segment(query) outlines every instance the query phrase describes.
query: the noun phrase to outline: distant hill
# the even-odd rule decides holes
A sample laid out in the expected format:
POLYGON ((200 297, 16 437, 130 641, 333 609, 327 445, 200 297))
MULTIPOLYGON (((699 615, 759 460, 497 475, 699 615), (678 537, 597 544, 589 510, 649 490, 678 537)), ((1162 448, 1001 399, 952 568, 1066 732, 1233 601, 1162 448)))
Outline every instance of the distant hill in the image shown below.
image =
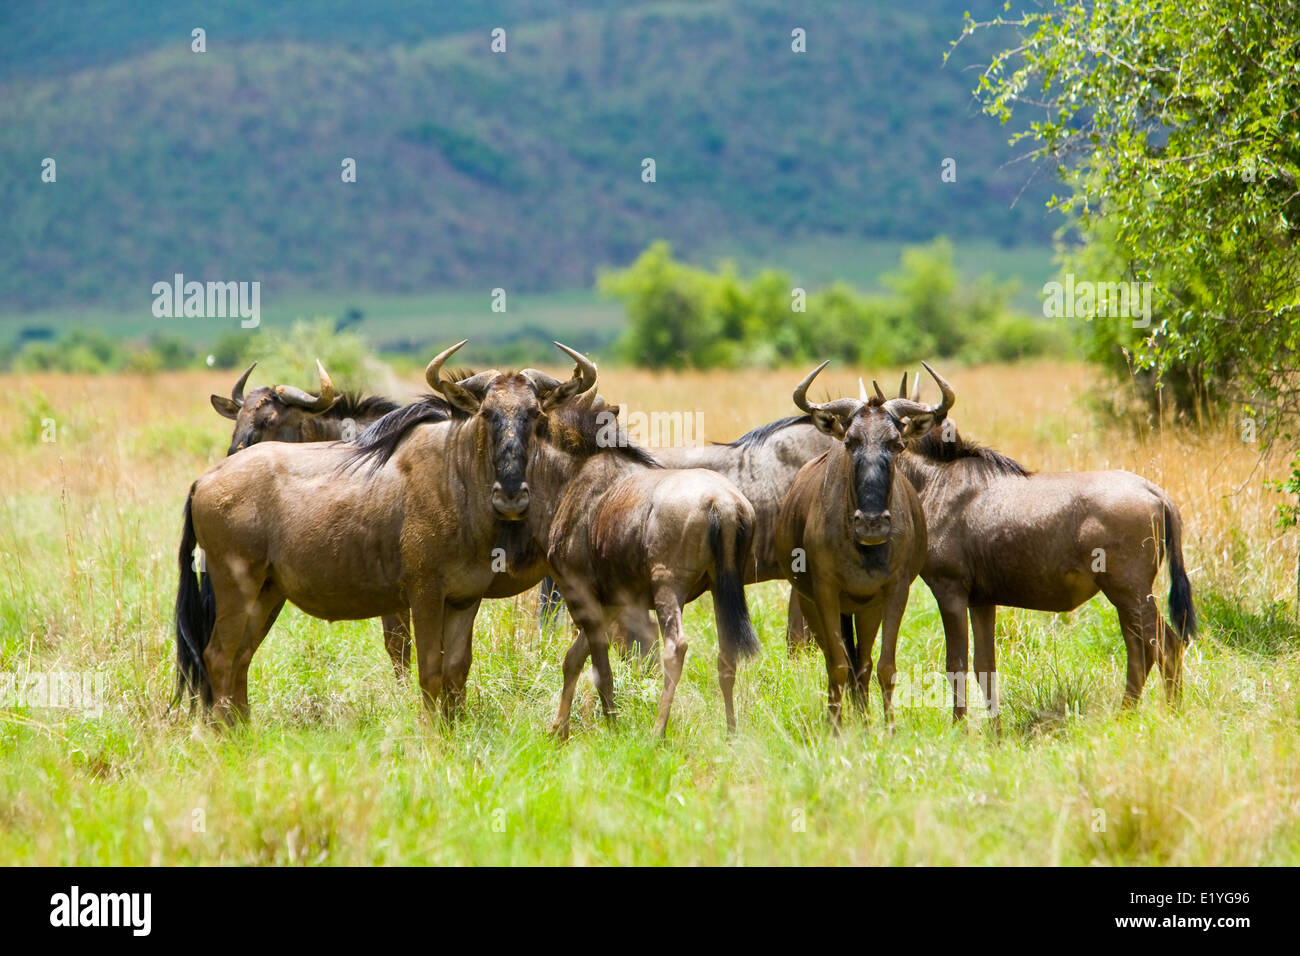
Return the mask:
POLYGON ((960 69, 984 51, 965 48, 944 68, 941 55, 960 30, 963 3, 935 0, 869 7, 860 3, 553 3, 501 0, 465 5, 382 0, 367 5, 317 0, 282 7, 243 0, 215 13, 202 4, 139 5, 108 13, 105 5, 58 2, 0 14, 0 314, 91 303, 148 309, 150 284, 179 272, 200 279, 258 279, 276 291, 406 293, 501 286, 527 292, 588 286, 601 264, 626 264, 654 238, 667 238, 684 257, 772 248, 813 238, 922 240, 938 234, 1010 245, 1047 241, 1051 224, 1042 211, 1043 185, 1033 187, 1011 208, 1030 171, 1001 168, 1012 156, 1005 130, 972 108, 973 73, 960 69), (208 53, 190 53, 190 28, 206 29, 208 53), (489 30, 507 30, 507 53, 489 52, 489 30), (957 159, 957 183, 939 181, 943 157, 957 159), (340 182, 342 158, 357 160, 357 183, 340 182), (807 53, 791 53, 791 29, 807 30, 807 53), (57 160, 57 183, 40 182, 41 160, 57 160), (641 182, 642 158, 655 159, 657 182, 641 182))

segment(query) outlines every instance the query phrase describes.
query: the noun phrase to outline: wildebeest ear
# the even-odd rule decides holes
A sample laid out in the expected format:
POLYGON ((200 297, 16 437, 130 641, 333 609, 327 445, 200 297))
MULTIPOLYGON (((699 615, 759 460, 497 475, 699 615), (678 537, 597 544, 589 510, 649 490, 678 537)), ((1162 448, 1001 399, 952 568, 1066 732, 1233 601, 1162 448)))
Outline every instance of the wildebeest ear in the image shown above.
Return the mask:
POLYGON ((472 415, 477 413, 481 405, 481 401, 469 391, 455 382, 444 380, 441 389, 443 396, 454 406, 462 411, 472 415))
POLYGON ((832 412, 817 408, 811 414, 812 422, 818 430, 831 437, 842 440, 845 433, 844 423, 840 416, 832 412))
POLYGON ((925 413, 903 418, 900 422, 900 430, 903 441, 919 437, 927 433, 935 425, 936 417, 933 413, 925 413))
POLYGON ((222 416, 232 420, 237 419, 239 411, 241 406, 231 399, 223 396, 212 394, 211 399, 212 406, 222 416))

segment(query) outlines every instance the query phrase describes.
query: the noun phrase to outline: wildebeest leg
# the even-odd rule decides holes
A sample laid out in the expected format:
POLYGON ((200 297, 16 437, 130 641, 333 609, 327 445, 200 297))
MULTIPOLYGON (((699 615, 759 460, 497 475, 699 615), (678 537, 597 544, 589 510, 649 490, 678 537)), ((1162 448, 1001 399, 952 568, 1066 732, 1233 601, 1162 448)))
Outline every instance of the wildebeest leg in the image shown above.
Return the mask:
MULTIPOLYGON (((561 584, 568 604, 570 616, 579 629, 577 636, 565 655, 563 662, 563 686, 559 709, 551 731, 561 740, 567 740, 571 709, 578 679, 594 644, 598 641, 606 647, 606 656, 603 662, 604 669, 608 674, 607 642, 604 637, 605 611, 592 590, 585 582, 574 584, 565 579, 561 584)), ((612 685, 602 691, 602 675, 598 664, 596 676, 598 693, 602 695, 602 704, 606 703, 605 693, 612 694, 612 685)), ((612 709, 612 695, 607 705, 612 709)))
POLYGON ((1182 689, 1181 666, 1184 648, 1184 644, 1181 638, 1169 624, 1162 621, 1164 636, 1164 650, 1161 663, 1166 689, 1166 696, 1169 703, 1174 706, 1181 704, 1182 689))
POLYGON ((1127 653, 1126 684, 1121 706, 1127 708, 1134 706, 1140 697, 1149 672, 1154 664, 1158 651, 1157 642, 1163 638, 1162 624, 1154 598, 1150 595, 1139 597, 1130 592, 1111 588, 1103 590, 1106 596, 1116 608, 1127 653))
POLYGON ((418 674, 425 705, 430 716, 434 716, 443 691, 443 629, 444 599, 440 590, 425 587, 417 590, 412 599, 411 610, 418 674))
POLYGON ((997 677, 995 635, 996 604, 969 608, 969 616, 974 639, 974 666, 976 677, 986 697, 989 715, 994 722, 994 730, 1000 732, 1000 704, 997 677))
POLYGON ((464 703, 467 678, 472 662, 472 634, 475 617, 481 601, 475 600, 461 608, 450 604, 445 605, 443 624, 443 664, 444 678, 443 715, 449 720, 453 719, 458 708, 464 703))
POLYGON ((733 693, 737 668, 737 656, 734 649, 725 642, 720 641, 717 663, 719 682, 723 697, 727 729, 729 734, 734 734, 736 730, 733 693))
POLYGON ((788 605, 787 624, 787 645, 789 654, 793 654, 812 643, 813 639, 808 623, 801 609, 797 595, 792 588, 788 605))
POLYGON ((968 669, 969 638, 967 626, 967 596, 953 591, 935 595, 939 607, 945 635, 945 664, 948 681, 953 691, 953 717, 955 723, 964 720, 966 715, 966 698, 965 687, 968 669))
POLYGON ((247 617, 248 631, 246 639, 235 664, 233 706, 240 718, 247 721, 250 713, 248 700, 247 677, 252 657, 273 625, 285 603, 284 597, 277 592, 265 592, 259 598, 257 606, 247 617))
POLYGON ((381 618, 383 627, 385 647, 393 665, 397 679, 401 682, 409 672, 409 661, 411 649, 410 622, 410 614, 407 610, 395 615, 386 615, 381 618))
MULTIPOLYGON (((257 613, 258 596, 264 579, 242 570, 232 574, 209 555, 208 572, 216 603, 216 614, 212 634, 203 652, 204 667, 210 682, 213 703, 211 717, 214 723, 232 725, 239 715, 236 703, 237 665, 249 628, 250 614, 257 613)), ((259 621, 264 620, 267 609, 263 609, 259 621)))
POLYGON ((608 630, 610 644, 619 644, 629 651, 634 651, 644 664, 652 661, 655 647, 658 637, 657 630, 648 610, 643 607, 634 607, 627 609, 619 615, 614 626, 608 630))
POLYGON ((612 723, 617 716, 617 710, 614 703, 613 690, 613 677, 609 661, 609 644, 602 636, 602 640, 598 642, 587 639, 589 652, 592 662, 594 680, 601 703, 604 716, 612 723))
POLYGON ((654 601, 662 638, 662 658, 664 673, 664 686, 661 696, 654 732, 659 737, 665 736, 670 711, 676 688, 680 680, 689 643, 683 631, 681 618, 682 598, 671 585, 660 585, 655 592, 654 601))
POLYGON ((559 709, 551 728, 552 733, 561 741, 568 740, 571 708, 578 679, 589 655, 589 644, 581 629, 565 655, 562 666, 563 678, 563 685, 559 709))
POLYGON ((539 625, 544 630, 554 626, 558 623, 564 604, 563 597, 555 581, 551 575, 546 575, 539 586, 539 625))
POLYGON ((855 695, 865 714, 868 708, 870 693, 870 680, 872 672, 876 634, 880 627, 884 608, 882 603, 878 601, 866 608, 855 613, 852 618, 855 624, 857 639, 857 657, 853 683, 856 690, 855 695))
POLYGON ((841 723, 841 714, 843 693, 849 679, 850 669, 846 648, 842 638, 838 595, 833 587, 816 591, 813 602, 801 601, 801 606, 809 621, 817 620, 814 630, 824 655, 828 678, 828 715, 832 726, 838 733, 841 723))
POLYGON ((909 596, 911 581, 904 576, 900 576, 892 593, 886 596, 883 614, 882 641, 882 651, 877 671, 877 679, 882 692, 884 715, 887 726, 892 730, 894 726, 894 717, 892 699, 896 674, 896 650, 899 631, 909 596))

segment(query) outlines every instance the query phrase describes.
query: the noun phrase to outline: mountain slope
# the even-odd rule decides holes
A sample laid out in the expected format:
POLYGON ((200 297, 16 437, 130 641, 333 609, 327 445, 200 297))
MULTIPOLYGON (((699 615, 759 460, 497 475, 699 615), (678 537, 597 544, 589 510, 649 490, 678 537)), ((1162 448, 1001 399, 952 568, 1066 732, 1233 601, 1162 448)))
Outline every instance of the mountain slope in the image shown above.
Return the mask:
POLYGON ((312 29, 254 22, 242 43, 210 30, 207 54, 190 53, 187 30, 171 45, 118 55, 92 45, 82 59, 97 65, 69 72, 66 55, 19 48, 28 68, 0 84, 0 233, 11 253, 0 261, 0 312, 84 303, 150 303, 149 286, 178 272, 197 279, 258 279, 277 290, 379 290, 396 293, 443 288, 556 289, 588 284, 601 264, 627 262, 653 238, 669 238, 684 256, 817 235, 917 240, 939 233, 1011 243, 1046 240, 1049 226, 1034 188, 1012 209, 1028 171, 1008 168, 1007 132, 971 108, 972 74, 940 61, 949 41, 960 32, 960 4, 935 0, 869 13, 857 4, 829 3, 798 11, 775 3, 642 4, 605 13, 579 4, 559 19, 541 20, 540 4, 498 2, 491 11, 508 31, 508 53, 489 52, 488 23, 467 33, 453 19, 425 34, 402 33, 405 3, 380 4, 369 33, 339 36, 312 17, 312 29), (38 172, 46 155, 57 160, 58 182, 41 183, 38 172), (807 30, 808 53, 790 52, 792 27, 807 30), (958 182, 940 182, 940 162, 957 159, 958 182), (340 182, 340 162, 356 159, 357 183, 340 182), (640 180, 645 156, 656 160, 656 183, 640 180))

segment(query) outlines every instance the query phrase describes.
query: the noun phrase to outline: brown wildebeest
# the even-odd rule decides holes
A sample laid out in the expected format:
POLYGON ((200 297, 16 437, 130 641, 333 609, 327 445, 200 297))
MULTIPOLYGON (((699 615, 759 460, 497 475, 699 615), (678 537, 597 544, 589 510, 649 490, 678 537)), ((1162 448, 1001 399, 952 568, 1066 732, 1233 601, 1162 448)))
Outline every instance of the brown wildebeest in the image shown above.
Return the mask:
MULTIPOLYGON (((828 450, 836 440, 815 429, 809 416, 787 418, 757 427, 731 443, 655 449, 653 454, 662 465, 673 469, 700 468, 718 472, 732 481, 753 506, 755 513, 753 542, 745 569, 745 584, 784 578, 775 554, 774 533, 780 505, 800 467, 828 450)), ((615 640, 625 637, 646 657, 652 650, 656 636, 653 621, 638 609, 621 616, 615 640)), ((792 649, 808 639, 807 629, 793 591, 788 605, 787 640, 792 649)), ((542 583, 543 615, 551 612, 546 596, 556 593, 548 587, 549 578, 542 583)))
POLYGON ((400 406, 396 403, 382 396, 362 396, 354 393, 338 394, 323 366, 317 361, 321 389, 317 396, 288 385, 264 386, 254 389, 245 397, 244 388, 257 363, 250 365, 235 383, 230 398, 211 394, 210 400, 215 410, 235 423, 228 455, 263 441, 304 442, 350 440, 366 427, 400 406))
MULTIPOLYGON (((287 599, 311 615, 330 620, 361 619, 412 610, 420 684, 430 708, 440 699, 448 717, 462 700, 470 663, 472 625, 483 597, 511 596, 537 584, 546 569, 543 555, 532 547, 526 524, 533 496, 526 476, 537 447, 545 443, 548 414, 595 385, 595 366, 578 352, 559 346, 577 362, 573 378, 563 383, 532 368, 511 375, 492 370, 459 382, 443 378, 442 365, 463 342, 439 354, 426 369, 427 382, 455 409, 451 420, 419 421, 428 410, 395 413, 395 424, 361 445, 261 443, 225 459, 192 485, 186 504, 177 603, 178 694, 198 695, 218 720, 248 717, 247 672, 250 660, 287 599), (196 579, 188 558, 196 544, 205 549, 206 571, 196 579), (348 470, 370 459, 370 468, 348 470)), ((537 509, 548 513, 555 502, 539 499, 537 509)))
MULTIPOLYGON (((1001 454, 960 437, 943 411, 931 429, 912 440, 897 466, 921 495, 929 530, 928 555, 921 576, 935 596, 945 629, 946 668, 954 693, 954 718, 964 717, 968 646, 967 615, 975 638, 974 669, 993 716, 998 710, 994 632, 997 605, 1058 612, 1072 611, 1100 591, 1116 608, 1128 658, 1123 705, 1136 703, 1154 662, 1160 660, 1168 698, 1175 702, 1180 694, 1182 650, 1196 630, 1196 618, 1182 554, 1182 518, 1165 490, 1133 473, 1120 470, 1036 474, 1001 454), (1161 620, 1153 593, 1154 580, 1166 552, 1170 566, 1169 612, 1177 630, 1161 620)), ((899 395, 907 394, 905 374, 899 395)), ((920 391, 918 375, 912 397, 920 391)))
MULTIPOLYGON (((257 363, 252 363, 237 380, 229 398, 213 394, 209 399, 218 413, 236 422, 227 455, 263 441, 301 442, 351 440, 362 430, 399 407, 397 403, 380 396, 363 396, 353 393, 338 394, 327 372, 318 359, 317 368, 320 380, 320 391, 316 396, 292 386, 258 387, 245 397, 244 388, 257 363)), ((409 611, 398 615, 386 615, 381 619, 385 646, 399 681, 408 674, 411 646, 409 611)))
POLYGON ((718 672, 729 732, 735 730, 733 691, 738 656, 754 655, 759 647, 744 598, 744 571, 754 523, 754 508, 729 479, 705 469, 665 469, 648 453, 628 443, 616 424, 616 412, 594 395, 590 403, 575 403, 553 418, 551 446, 568 451, 569 461, 548 447, 545 467, 535 469, 538 486, 563 490, 546 538, 548 562, 580 633, 564 657, 562 698, 553 729, 561 739, 566 739, 576 682, 589 655, 592 659, 603 710, 608 717, 615 713, 606 624, 614 615, 654 608, 662 634, 664 682, 654 733, 664 735, 689 644, 681 621, 683 605, 711 589, 719 638, 718 672))
POLYGON ((911 583, 926 562, 926 522, 918 495, 896 465, 908 439, 929 429, 942 406, 923 405, 904 398, 865 400, 845 398, 823 404, 809 402, 805 393, 826 362, 804 378, 794 392, 794 401, 819 430, 839 440, 829 451, 801 468, 783 502, 776 525, 775 548, 783 573, 795 590, 805 617, 825 657, 828 676, 828 708, 833 727, 839 727, 843 691, 852 667, 856 697, 866 702, 876 632, 883 625, 882 651, 877 672, 886 720, 892 723, 892 696, 897 635, 911 583))

